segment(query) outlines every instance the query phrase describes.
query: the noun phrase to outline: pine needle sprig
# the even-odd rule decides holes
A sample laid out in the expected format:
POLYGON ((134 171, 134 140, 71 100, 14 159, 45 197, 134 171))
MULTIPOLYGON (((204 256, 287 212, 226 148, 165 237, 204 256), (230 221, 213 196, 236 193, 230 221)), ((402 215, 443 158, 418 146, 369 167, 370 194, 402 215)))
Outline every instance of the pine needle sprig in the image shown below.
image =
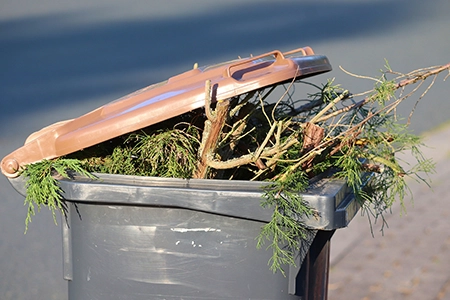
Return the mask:
POLYGON ((136 158, 136 170, 134 175, 156 176, 172 178, 191 178, 196 167, 197 163, 197 149, 199 145, 198 134, 192 127, 190 131, 194 130, 193 134, 179 129, 163 130, 159 130, 151 134, 139 134, 130 136, 130 140, 136 141, 136 144, 131 151, 136 158))
POLYGON ((64 159, 60 158, 53 160, 45 160, 32 164, 27 165, 21 172, 21 175, 27 178, 26 187, 27 192, 24 205, 28 205, 27 216, 25 222, 25 232, 27 232, 29 224, 36 212, 40 210, 42 206, 48 207, 52 213, 55 224, 57 223, 56 218, 56 211, 60 211, 64 216, 67 211, 67 205, 62 196, 62 191, 55 176, 59 175, 68 179, 72 177, 70 172, 75 172, 90 178, 96 178, 94 176, 85 170, 79 160, 73 159, 64 159))
POLYGON ((300 250, 302 241, 306 238, 308 229, 302 220, 315 214, 315 212, 302 197, 300 193, 306 190, 308 183, 308 179, 303 172, 297 172, 286 177, 282 180, 276 181, 265 188, 265 192, 263 196, 264 200, 261 205, 264 207, 273 209, 271 221, 263 226, 257 240, 257 248, 261 249, 266 242, 270 244, 265 248, 272 251, 272 256, 268 263, 273 272, 279 271, 284 275, 283 265, 296 265, 294 257, 300 250))
POLYGON ((123 146, 118 146, 113 149, 111 154, 103 157, 101 156, 95 157, 97 156, 82 159, 81 163, 84 168, 90 172, 94 172, 111 174, 115 174, 132 175, 136 174, 136 167, 134 161, 133 153, 128 145, 121 145, 123 146))

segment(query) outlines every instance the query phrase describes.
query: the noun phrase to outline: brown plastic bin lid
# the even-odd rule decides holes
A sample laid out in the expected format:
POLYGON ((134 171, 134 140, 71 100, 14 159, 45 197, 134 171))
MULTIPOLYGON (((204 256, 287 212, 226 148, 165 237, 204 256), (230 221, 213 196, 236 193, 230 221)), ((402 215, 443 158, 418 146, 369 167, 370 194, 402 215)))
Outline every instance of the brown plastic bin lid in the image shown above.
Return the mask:
POLYGON ((331 66, 327 58, 321 55, 315 55, 311 47, 306 47, 283 53, 277 50, 254 57, 245 58, 205 67, 194 69, 170 78, 166 81, 149 86, 109 103, 75 119, 59 122, 44 128, 30 135, 23 146, 5 157, 1 163, 2 173, 8 177, 16 177, 22 166, 45 159, 51 159, 66 155, 111 139, 115 137, 135 131, 201 107, 205 105, 205 81, 210 80, 215 91, 214 100, 224 100, 257 89, 297 78, 311 76, 331 70, 331 66))

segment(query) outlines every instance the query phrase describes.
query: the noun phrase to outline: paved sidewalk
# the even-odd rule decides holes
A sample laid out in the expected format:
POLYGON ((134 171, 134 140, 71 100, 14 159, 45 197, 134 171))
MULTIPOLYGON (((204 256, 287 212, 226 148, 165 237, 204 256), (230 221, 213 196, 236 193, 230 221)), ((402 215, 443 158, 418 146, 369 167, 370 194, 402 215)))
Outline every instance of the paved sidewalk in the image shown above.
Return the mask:
POLYGON ((374 229, 374 238, 371 234, 367 217, 357 215, 348 228, 337 231, 332 240, 331 249, 331 265, 329 287, 329 300, 385 300, 404 299, 437 300, 450 299, 450 203, 448 195, 450 191, 450 125, 425 136, 424 142, 429 148, 422 149, 427 157, 433 158, 436 164, 436 173, 431 175, 432 189, 423 184, 409 182, 415 201, 406 203, 407 213, 400 216, 401 210, 398 205, 393 208, 393 213, 387 216, 388 227, 383 234, 379 232, 379 226, 374 229))

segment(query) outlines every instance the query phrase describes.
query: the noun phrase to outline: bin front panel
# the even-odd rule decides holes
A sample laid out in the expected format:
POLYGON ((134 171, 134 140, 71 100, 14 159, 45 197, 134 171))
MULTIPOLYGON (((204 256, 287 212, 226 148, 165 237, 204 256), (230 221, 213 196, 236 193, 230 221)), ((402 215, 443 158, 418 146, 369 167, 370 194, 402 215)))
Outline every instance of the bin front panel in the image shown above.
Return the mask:
POLYGON ((274 274, 269 269, 267 263, 271 255, 271 251, 256 250, 256 238, 263 223, 184 209, 160 207, 143 207, 112 205, 77 204, 77 209, 70 204, 70 219, 69 230, 72 248, 72 278, 69 282, 69 300, 88 299, 300 299, 288 294, 288 278, 279 273, 274 274))

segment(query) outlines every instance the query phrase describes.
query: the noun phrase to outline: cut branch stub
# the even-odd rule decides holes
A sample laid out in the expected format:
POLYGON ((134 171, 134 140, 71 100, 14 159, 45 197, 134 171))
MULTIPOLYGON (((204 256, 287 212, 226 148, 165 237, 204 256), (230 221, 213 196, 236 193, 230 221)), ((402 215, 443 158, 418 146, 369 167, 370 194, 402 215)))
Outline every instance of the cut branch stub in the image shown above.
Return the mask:
POLYGON ((205 110, 208 119, 206 120, 200 149, 199 150, 199 163, 193 177, 196 178, 206 178, 208 173, 208 158, 213 156, 216 150, 220 135, 227 119, 230 104, 228 100, 217 101, 216 110, 213 112, 210 105, 212 98, 210 85, 210 81, 207 81, 205 91, 205 110))
MULTIPOLYGON (((321 127, 315 124, 308 122, 305 127, 304 129, 303 136, 303 140, 302 153, 306 154, 307 153, 315 148, 320 145, 320 144, 324 137, 324 129, 321 127)), ((307 161, 303 163, 302 167, 303 169, 307 169, 311 167, 312 163, 313 157, 307 161)))
POLYGON ((304 153, 308 152, 318 146, 322 140, 324 136, 324 129, 321 127, 312 123, 308 122, 305 127, 304 129, 303 136, 303 143, 302 150, 304 153))

